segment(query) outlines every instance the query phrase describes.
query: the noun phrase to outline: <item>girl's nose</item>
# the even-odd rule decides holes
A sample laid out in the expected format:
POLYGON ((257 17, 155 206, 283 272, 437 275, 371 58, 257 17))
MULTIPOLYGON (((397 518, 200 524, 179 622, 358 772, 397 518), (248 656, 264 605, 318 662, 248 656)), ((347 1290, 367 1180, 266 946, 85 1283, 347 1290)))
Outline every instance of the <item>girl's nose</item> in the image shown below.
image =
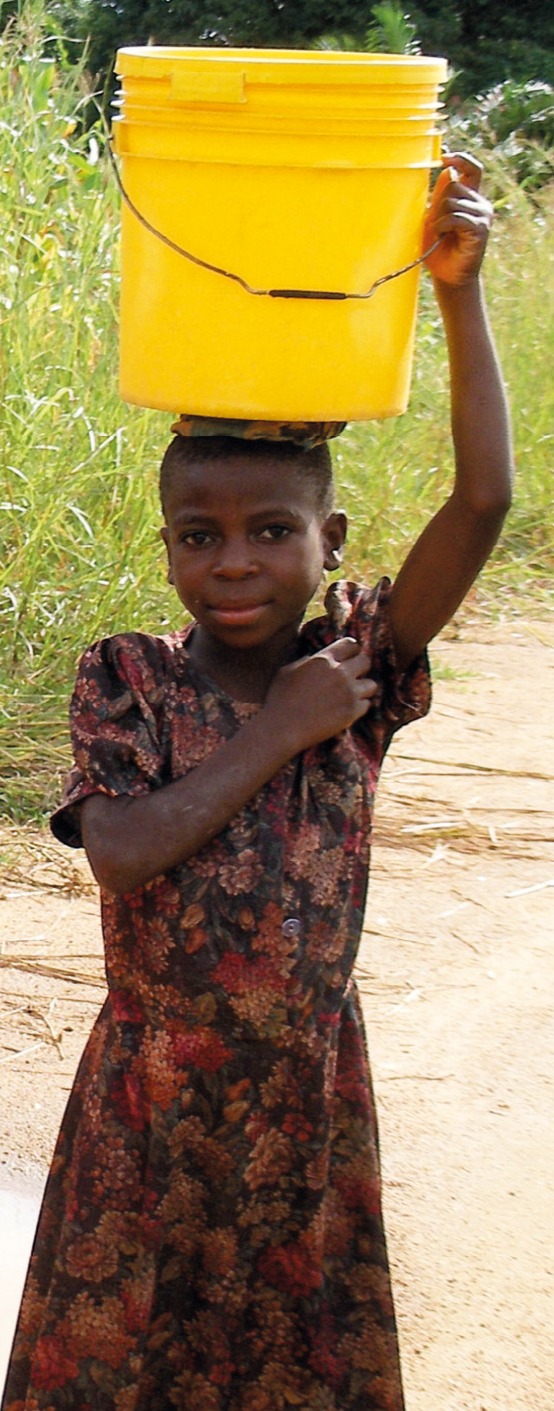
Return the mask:
POLYGON ((226 541, 222 546, 214 570, 215 576, 233 579, 238 579, 255 574, 258 568, 252 545, 249 541, 238 538, 226 541))

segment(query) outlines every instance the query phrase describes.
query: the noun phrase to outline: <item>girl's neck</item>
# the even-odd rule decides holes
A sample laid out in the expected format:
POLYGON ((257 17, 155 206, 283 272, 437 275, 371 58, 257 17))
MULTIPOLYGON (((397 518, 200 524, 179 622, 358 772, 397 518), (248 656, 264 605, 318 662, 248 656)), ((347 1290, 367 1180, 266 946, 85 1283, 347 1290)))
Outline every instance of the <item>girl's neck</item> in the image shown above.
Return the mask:
POLYGON ((207 676, 228 695, 238 701, 250 703, 263 703, 273 679, 281 667, 296 659, 298 655, 298 630, 300 623, 281 638, 276 637, 256 648, 240 650, 220 642, 196 624, 193 628, 187 645, 190 658, 199 671, 207 676))

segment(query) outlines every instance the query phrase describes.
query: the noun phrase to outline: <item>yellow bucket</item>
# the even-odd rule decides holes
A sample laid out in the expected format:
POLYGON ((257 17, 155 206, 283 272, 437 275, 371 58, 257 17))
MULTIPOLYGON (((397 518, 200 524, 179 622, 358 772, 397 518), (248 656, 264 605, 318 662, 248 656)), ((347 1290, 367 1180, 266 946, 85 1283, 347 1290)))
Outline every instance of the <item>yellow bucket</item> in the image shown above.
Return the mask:
POLYGON ((216 417, 279 420, 362 420, 396 415, 405 410, 409 398, 419 267, 386 280, 420 257, 430 169, 440 157, 439 87, 447 72, 444 59, 352 53, 147 47, 119 50, 116 63, 122 86, 114 132, 123 188, 120 350, 120 392, 126 401, 170 411, 216 417))

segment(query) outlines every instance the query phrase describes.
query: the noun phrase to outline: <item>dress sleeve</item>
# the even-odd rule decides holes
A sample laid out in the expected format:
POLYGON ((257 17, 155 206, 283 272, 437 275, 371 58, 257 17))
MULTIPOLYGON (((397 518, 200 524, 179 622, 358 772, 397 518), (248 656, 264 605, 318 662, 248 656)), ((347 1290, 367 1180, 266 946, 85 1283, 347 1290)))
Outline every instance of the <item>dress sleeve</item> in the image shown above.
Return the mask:
POLYGON ((52 831, 61 842, 74 847, 82 846, 78 805, 89 795, 100 792, 112 797, 124 794, 139 796, 164 783, 163 728, 165 689, 158 639, 135 634, 102 640, 86 651, 80 663, 70 708, 70 719, 74 764, 66 779, 61 801, 51 820, 52 831))
POLYGON ((316 650, 346 635, 355 638, 371 660, 370 674, 380 687, 379 703, 354 727, 362 734, 374 733, 376 727, 381 729, 388 742, 394 733, 404 725, 427 714, 431 701, 431 684, 428 657, 425 651, 404 671, 400 671, 396 662, 389 612, 391 585, 389 578, 383 578, 371 589, 345 581, 332 583, 325 598, 326 617, 309 624, 314 631, 316 650))

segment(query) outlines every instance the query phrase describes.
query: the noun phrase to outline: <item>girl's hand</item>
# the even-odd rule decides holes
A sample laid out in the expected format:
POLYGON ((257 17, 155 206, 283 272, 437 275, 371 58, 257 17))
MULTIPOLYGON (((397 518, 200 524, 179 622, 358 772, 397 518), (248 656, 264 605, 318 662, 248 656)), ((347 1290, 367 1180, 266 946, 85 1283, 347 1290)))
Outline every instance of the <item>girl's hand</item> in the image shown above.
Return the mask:
POLYGON ((482 196, 479 190, 483 167, 475 160, 463 153, 443 156, 444 169, 437 179, 425 223, 423 248, 427 249, 440 237, 440 243, 425 262, 435 280, 446 285, 460 287, 476 279, 482 263, 493 218, 493 208, 482 196))
POLYGON ((264 707, 271 720, 271 728, 290 741, 291 754, 298 753, 338 734, 364 715, 378 691, 377 684, 368 677, 369 659, 354 639, 346 636, 312 656, 304 658, 281 669, 271 686, 264 707))

